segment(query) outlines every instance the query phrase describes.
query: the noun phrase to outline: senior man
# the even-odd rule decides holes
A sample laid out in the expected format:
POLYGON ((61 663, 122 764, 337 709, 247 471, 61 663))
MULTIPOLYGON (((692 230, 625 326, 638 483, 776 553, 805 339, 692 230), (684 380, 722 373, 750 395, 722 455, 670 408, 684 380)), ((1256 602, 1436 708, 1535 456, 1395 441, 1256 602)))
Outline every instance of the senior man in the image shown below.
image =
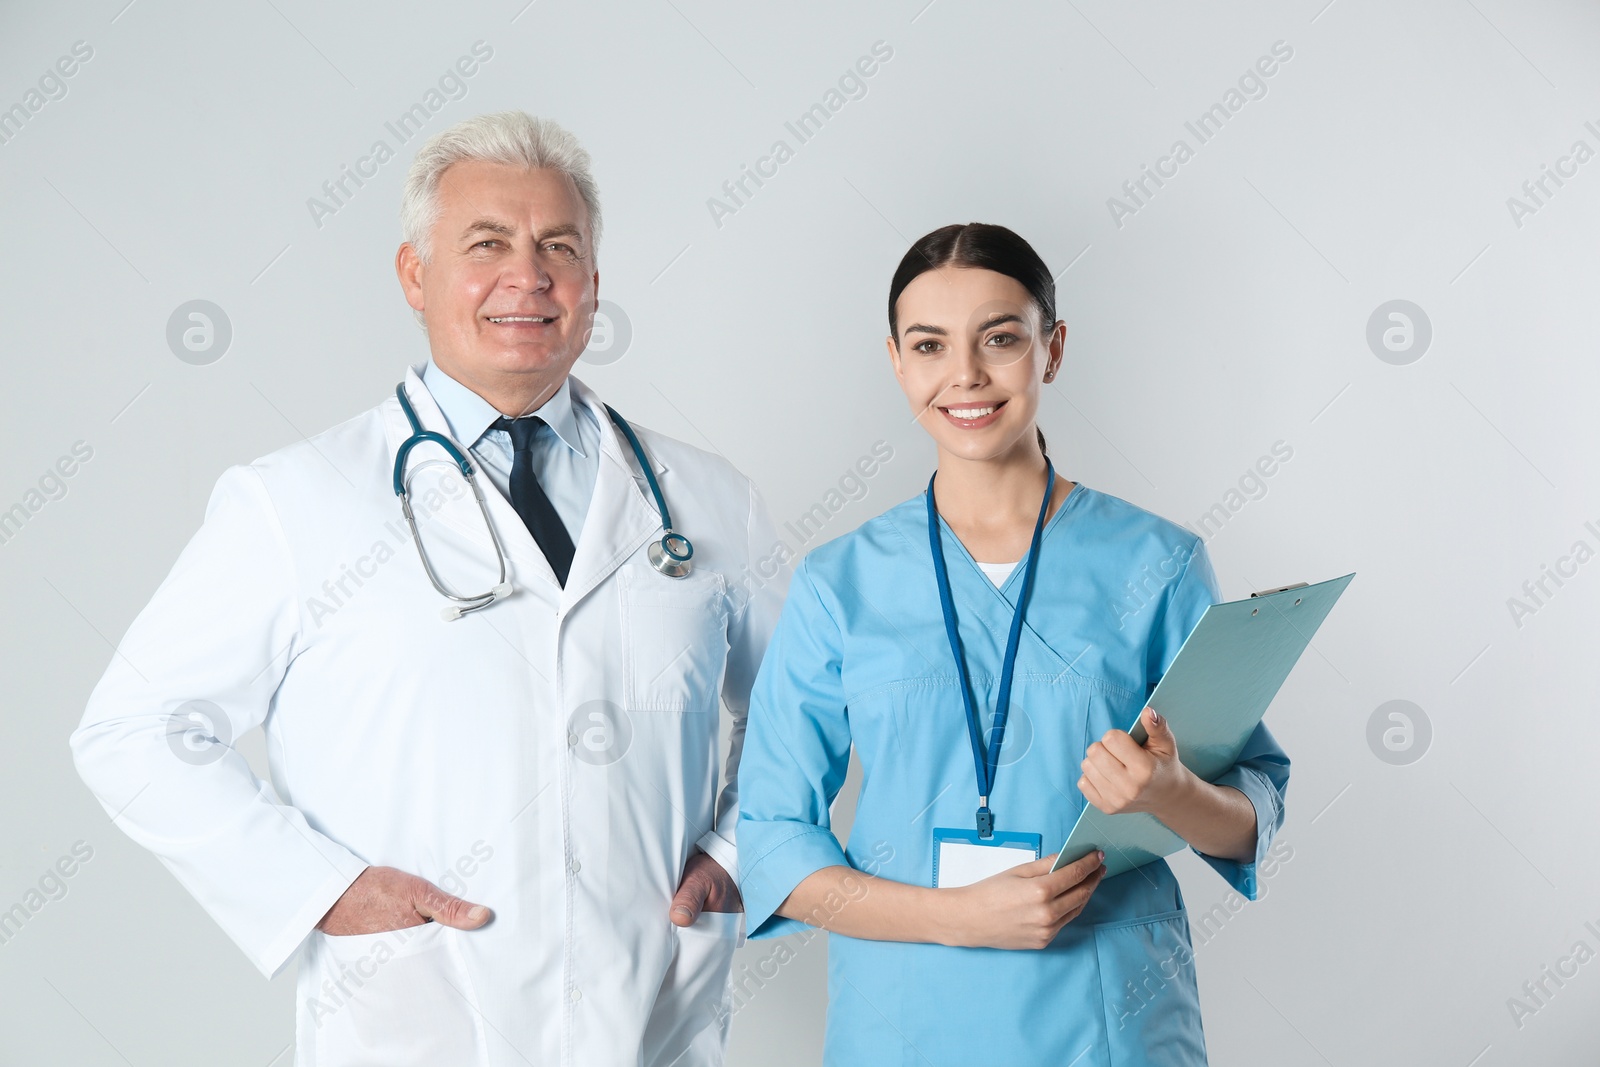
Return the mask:
POLYGON ((221 476, 199 531, 124 638, 71 741, 79 772, 124 831, 159 857, 263 973, 271 977, 302 950, 297 991, 297 1061, 301 1066, 719 1064, 726 1043, 728 972, 743 929, 736 883, 737 768, 748 694, 786 588, 789 562, 754 486, 723 460, 640 427, 635 433, 570 372, 593 328, 601 211, 587 153, 560 127, 515 111, 471 118, 423 146, 406 179, 396 271, 407 301, 425 323, 431 357, 374 410, 221 476), (272 784, 260 781, 230 742, 256 726, 264 728, 272 784), (724 783, 718 795, 719 691, 734 719, 724 783))

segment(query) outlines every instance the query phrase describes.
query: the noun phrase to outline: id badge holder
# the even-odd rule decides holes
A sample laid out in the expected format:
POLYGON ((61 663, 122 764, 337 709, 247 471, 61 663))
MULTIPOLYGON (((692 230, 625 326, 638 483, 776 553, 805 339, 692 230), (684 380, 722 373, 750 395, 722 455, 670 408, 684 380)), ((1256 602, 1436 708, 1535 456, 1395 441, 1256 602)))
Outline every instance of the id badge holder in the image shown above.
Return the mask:
POLYGON ((1035 833, 996 831, 986 838, 981 837, 976 829, 935 828, 933 832, 933 888, 952 888, 969 885, 1014 867, 1040 858, 1042 851, 1042 835, 1035 833))

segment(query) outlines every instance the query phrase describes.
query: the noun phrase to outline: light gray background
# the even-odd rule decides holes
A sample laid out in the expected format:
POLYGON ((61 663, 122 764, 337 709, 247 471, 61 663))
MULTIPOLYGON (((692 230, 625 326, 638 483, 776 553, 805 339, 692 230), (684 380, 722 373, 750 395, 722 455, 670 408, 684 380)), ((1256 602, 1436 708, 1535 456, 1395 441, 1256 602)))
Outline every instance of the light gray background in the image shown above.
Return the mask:
MULTIPOLYGON (((607 215, 601 294, 626 311, 632 344, 586 359, 577 372, 631 418, 725 454, 763 487, 780 524, 809 509, 881 438, 896 456, 824 529, 830 538, 920 490, 933 459, 885 365, 883 300, 891 271, 910 240, 943 223, 978 219, 1016 227, 1058 272, 1069 357, 1041 416, 1062 473, 1192 524, 1280 440, 1294 455, 1207 540, 1226 594, 1357 570, 1358 577, 1268 716, 1295 764, 1285 833, 1294 857, 1197 952, 1209 1047, 1219 1065, 1594 1063, 1600 962, 1586 962, 1518 1025, 1507 1003, 1581 942, 1600 949, 1592 664, 1600 562, 1589 562, 1517 625, 1507 602, 1581 540, 1600 548, 1594 419, 1599 159, 1587 163, 1519 226, 1506 201, 1581 140, 1600 151, 1600 8, 1573 0, 1237 0, 1227 3, 827 3, 756 12, 733 2, 374 4, 97 2, 0 6, 0 108, 15 104, 77 40, 94 54, 0 151, 1 511, 19 502, 78 440, 94 455, 0 547, 5 626, 0 910, 18 902, 78 840, 94 855, 0 952, 0 1059, 9 1064, 287 1064, 293 975, 266 984, 159 865, 116 831, 73 773, 65 741, 117 640, 194 532, 217 474, 373 406, 426 350, 392 275, 399 184, 416 138, 319 228, 307 204, 478 41, 494 55, 427 123, 425 135, 476 112, 519 107, 566 123, 593 152, 607 215), (706 201, 760 156, 878 40, 894 57, 735 214, 715 223, 706 201), (169 314, 193 298, 216 302, 232 322, 232 346, 210 366, 180 362, 164 339, 169 314), (1432 346, 1407 366, 1380 361, 1366 342, 1368 316, 1390 299, 1413 300, 1432 322, 1432 346), (1413 701, 1433 729, 1422 759, 1393 766, 1368 741, 1369 719, 1388 700, 1413 701), (1206 145, 1184 129, 1280 39, 1294 54, 1206 145), (1198 151, 1137 213, 1116 224, 1106 202, 1181 137, 1198 151)), ((752 997, 735 1019, 732 1064, 815 1064, 821 1051, 825 949, 819 937, 752 997)), ((1176 865, 1196 917, 1228 896, 1220 879, 1181 856, 1176 865)), ((741 969, 771 956, 767 941, 742 949, 741 969)))

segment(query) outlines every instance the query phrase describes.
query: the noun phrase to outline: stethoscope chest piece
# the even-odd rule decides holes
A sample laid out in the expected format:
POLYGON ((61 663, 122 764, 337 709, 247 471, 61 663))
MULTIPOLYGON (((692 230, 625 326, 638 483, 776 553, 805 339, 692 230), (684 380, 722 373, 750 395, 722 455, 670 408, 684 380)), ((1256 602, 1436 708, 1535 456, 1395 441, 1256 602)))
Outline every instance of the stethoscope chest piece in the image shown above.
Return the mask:
POLYGON ((692 572, 693 545, 688 538, 669 529, 660 540, 650 544, 648 548, 648 557, 652 565, 658 572, 673 578, 685 578, 692 572))

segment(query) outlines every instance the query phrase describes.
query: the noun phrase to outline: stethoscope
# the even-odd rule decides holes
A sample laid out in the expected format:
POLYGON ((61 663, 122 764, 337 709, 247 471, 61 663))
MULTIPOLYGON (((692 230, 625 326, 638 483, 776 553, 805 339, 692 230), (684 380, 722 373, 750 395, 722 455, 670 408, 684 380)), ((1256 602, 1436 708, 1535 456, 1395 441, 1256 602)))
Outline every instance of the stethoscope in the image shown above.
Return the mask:
MULTIPOLYGON (((485 496, 475 477, 475 467, 464 451, 446 435, 423 429, 407 396, 403 382, 397 386, 396 395, 410 426, 411 435, 401 443, 395 457, 393 484, 426 574, 437 591, 451 602, 440 612, 446 621, 453 621, 470 612, 479 610, 511 594, 512 586, 508 579, 506 554, 488 512, 485 496), (471 488, 489 533, 498 561, 499 575, 495 585, 486 592, 474 595, 458 595, 442 582, 431 564, 414 517, 405 476, 407 459, 412 449, 425 442, 435 443, 444 450, 471 488)), ((682 579, 692 571, 693 546, 689 539, 673 529, 670 513, 644 448, 629 423, 609 405, 604 405, 609 417, 627 439, 652 492, 664 531, 662 537, 648 546, 647 555, 653 567, 665 576, 682 579)))

